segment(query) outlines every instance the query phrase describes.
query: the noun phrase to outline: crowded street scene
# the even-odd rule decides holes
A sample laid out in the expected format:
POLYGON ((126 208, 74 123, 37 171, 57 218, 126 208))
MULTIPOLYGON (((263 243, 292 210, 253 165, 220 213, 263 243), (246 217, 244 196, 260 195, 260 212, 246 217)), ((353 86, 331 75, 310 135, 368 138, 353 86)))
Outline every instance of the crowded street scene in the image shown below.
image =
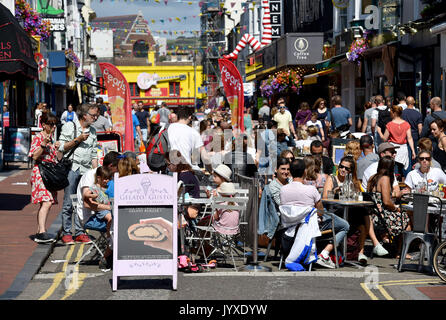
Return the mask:
POLYGON ((446 59, 446 1, 438 0, 312 0, 210 1, 106 0, 58 1, 0 0, 0 274, 0 300, 86 300, 90 301, 159 300, 174 302, 165 315, 176 319, 241 317, 270 319, 295 300, 427 301, 446 300, 446 59))

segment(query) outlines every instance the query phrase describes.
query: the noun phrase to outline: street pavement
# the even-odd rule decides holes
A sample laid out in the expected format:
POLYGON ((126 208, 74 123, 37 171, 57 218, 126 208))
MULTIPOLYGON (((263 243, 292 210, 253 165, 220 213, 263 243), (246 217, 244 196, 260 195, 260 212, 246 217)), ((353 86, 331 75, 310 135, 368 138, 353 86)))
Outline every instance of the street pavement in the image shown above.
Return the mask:
MULTIPOLYGON (((237 262, 240 271, 236 272, 229 267, 221 265, 200 273, 186 273, 179 271, 178 289, 173 292, 171 278, 162 276, 150 277, 121 277, 116 293, 111 290, 112 271, 102 272, 98 267, 98 255, 89 254, 78 266, 74 265, 88 249, 90 245, 80 244, 65 246, 59 241, 52 245, 38 244, 29 238, 35 233, 37 206, 30 203, 29 169, 24 165, 9 171, 0 172, 0 287, 0 299, 7 300, 89 300, 93 301, 140 300, 193 301, 197 302, 231 300, 253 300, 268 301, 307 300, 442 300, 446 299, 446 283, 442 282, 437 276, 408 271, 399 273, 395 268, 397 259, 376 257, 370 260, 367 267, 347 265, 339 269, 331 270, 315 266, 311 272, 290 272, 283 268, 278 270, 279 260, 263 262, 263 258, 259 256, 259 265, 270 268, 271 272, 260 272, 247 271, 242 261, 237 262)), ((49 231, 57 234, 60 230, 61 224, 59 215, 61 203, 52 208, 48 219, 49 231)), ((58 196, 59 202, 63 198, 60 192, 58 196)))

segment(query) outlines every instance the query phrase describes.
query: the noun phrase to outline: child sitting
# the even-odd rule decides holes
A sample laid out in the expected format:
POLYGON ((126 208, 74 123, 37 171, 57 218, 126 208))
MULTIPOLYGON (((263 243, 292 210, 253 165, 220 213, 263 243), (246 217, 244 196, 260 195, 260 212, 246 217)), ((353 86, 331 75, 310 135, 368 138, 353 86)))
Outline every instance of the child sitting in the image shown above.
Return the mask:
POLYGON ((112 219, 111 207, 111 203, 108 197, 105 192, 107 188, 107 185, 110 180, 112 176, 112 172, 108 168, 104 167, 98 167, 95 176, 95 184, 89 187, 92 192, 98 195, 94 200, 91 200, 93 203, 105 205, 106 207, 100 210, 95 211, 96 218, 105 221, 107 224, 106 228, 107 230, 107 237, 110 237, 110 231, 112 219))
MULTIPOLYGON (((239 211, 226 209, 226 210, 221 209, 217 209, 211 216, 207 216, 201 219, 198 223, 198 225, 209 225, 209 219, 212 219, 211 222, 212 225, 216 231, 222 234, 231 235, 237 234, 239 230, 239 211)), ((219 196, 221 197, 228 198, 227 201, 218 203, 224 205, 236 205, 229 199, 236 194, 236 190, 234 184, 230 182, 224 182, 220 185, 219 196)))
MULTIPOLYGON (((222 234, 231 235, 237 234, 239 231, 239 211, 235 210, 225 209, 217 209, 213 215, 213 220, 212 224, 216 231, 222 234)), ((231 203, 230 198, 236 195, 236 191, 233 183, 227 182, 221 183, 219 194, 222 197, 228 198, 228 200, 221 204, 234 205, 236 204, 232 202, 231 203)))
POLYGON ((222 163, 213 170, 213 182, 218 186, 214 189, 212 189, 209 185, 206 191, 208 198, 212 196, 218 196, 219 194, 221 184, 225 182, 230 182, 231 180, 231 176, 232 172, 230 168, 222 163))

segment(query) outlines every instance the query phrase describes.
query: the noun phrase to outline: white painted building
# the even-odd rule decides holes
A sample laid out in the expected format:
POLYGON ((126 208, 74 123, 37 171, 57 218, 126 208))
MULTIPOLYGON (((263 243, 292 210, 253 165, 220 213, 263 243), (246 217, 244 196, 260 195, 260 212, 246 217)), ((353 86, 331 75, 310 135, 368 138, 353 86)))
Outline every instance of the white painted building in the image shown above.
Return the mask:
POLYGON ((108 29, 98 29, 92 31, 91 38, 91 48, 92 54, 94 54, 98 59, 103 58, 113 58, 113 31, 108 29))

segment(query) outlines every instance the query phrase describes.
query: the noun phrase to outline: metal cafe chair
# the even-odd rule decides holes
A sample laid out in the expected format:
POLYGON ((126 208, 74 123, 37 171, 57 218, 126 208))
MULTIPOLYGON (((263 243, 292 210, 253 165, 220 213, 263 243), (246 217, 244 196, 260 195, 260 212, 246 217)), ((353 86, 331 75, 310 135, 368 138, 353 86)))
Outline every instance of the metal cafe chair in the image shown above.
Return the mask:
POLYGON ((212 218, 210 218, 207 226, 196 226, 197 229, 201 231, 202 235, 199 241, 199 247, 196 253, 202 253, 206 264, 211 256, 222 257, 225 263, 230 254, 235 272, 237 268, 234 257, 234 254, 244 258, 244 246, 240 247, 238 244, 238 237, 240 234, 240 229, 242 225, 247 224, 245 217, 246 210, 249 199, 248 197, 240 197, 238 195, 229 199, 224 197, 214 197, 212 203, 212 213, 216 210, 235 210, 239 211, 238 233, 233 235, 222 234, 215 229, 212 224, 212 218), (206 253, 204 246, 207 244, 212 247, 211 253, 206 253), (223 202, 229 202, 235 203, 233 204, 223 204, 223 202))
MULTIPOLYGON (((442 207, 442 202, 440 198, 432 195, 415 193, 413 195, 413 230, 403 232, 403 244, 398 266, 398 271, 402 271, 403 269, 410 270, 414 269, 409 267, 412 266, 404 264, 410 245, 416 238, 422 241, 419 261, 416 270, 420 273, 424 268, 431 274, 433 271, 433 251, 438 240, 437 234, 433 232, 429 232, 429 221, 430 215, 428 211, 429 203, 439 203, 439 212, 441 215, 442 207), (426 256, 428 264, 426 267, 424 264, 424 257, 426 256)), ((439 224, 440 219, 437 220, 439 224)))

